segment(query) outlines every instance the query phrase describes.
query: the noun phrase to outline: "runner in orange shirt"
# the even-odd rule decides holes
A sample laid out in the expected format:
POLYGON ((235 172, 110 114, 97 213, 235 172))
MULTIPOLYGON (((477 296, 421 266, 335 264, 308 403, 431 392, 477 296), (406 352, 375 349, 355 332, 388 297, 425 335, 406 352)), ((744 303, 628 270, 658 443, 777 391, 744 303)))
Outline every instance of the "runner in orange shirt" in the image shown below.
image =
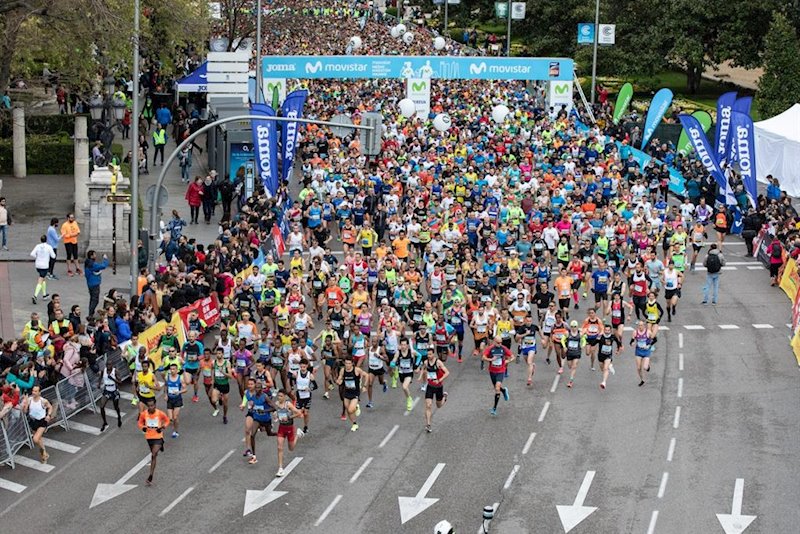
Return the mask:
POLYGON ((554 286, 560 309, 565 318, 569 319, 569 310, 570 296, 572 291, 573 279, 569 276, 566 268, 561 268, 559 276, 554 281, 554 286))
POLYGON ((144 433, 151 453, 151 458, 149 474, 146 480, 146 485, 150 486, 152 484, 153 476, 156 466, 158 453, 164 450, 163 430, 170 424, 170 420, 165 413, 157 409, 155 399, 147 400, 147 409, 139 415, 138 426, 144 433))

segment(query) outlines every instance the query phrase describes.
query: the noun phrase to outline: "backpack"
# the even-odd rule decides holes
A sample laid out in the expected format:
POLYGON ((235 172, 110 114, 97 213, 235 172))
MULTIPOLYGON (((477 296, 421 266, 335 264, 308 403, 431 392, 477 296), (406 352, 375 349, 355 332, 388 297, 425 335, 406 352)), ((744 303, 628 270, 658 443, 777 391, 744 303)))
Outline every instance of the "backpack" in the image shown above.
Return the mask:
POLYGON ((706 262, 707 272, 712 274, 720 272, 722 266, 721 261, 718 254, 713 254, 709 253, 706 262))
POLYGON ((782 258, 782 246, 778 243, 776 242, 772 244, 772 248, 771 257, 774 258, 778 259, 782 258))

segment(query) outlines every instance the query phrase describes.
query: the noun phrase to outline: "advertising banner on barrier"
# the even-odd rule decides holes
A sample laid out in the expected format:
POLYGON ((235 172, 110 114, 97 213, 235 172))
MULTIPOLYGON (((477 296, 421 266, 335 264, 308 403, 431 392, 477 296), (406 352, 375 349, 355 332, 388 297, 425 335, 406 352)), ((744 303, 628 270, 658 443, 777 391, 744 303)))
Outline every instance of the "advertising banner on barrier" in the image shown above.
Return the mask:
POLYGON ((180 344, 185 343, 186 338, 179 313, 174 313, 169 323, 165 321, 160 321, 139 334, 139 343, 147 348, 150 359, 153 361, 156 367, 160 365, 162 357, 162 352, 159 345, 160 338, 166 331, 166 327, 170 325, 174 327, 180 344))
POLYGON ((790 300, 794 303, 797 293, 800 288, 800 277, 795 260, 789 257, 786 261, 780 280, 780 286, 790 300))
POLYGON ((177 315, 179 315, 184 332, 190 331, 189 323, 189 315, 193 312, 197 312, 199 319, 205 323, 206 327, 211 327, 215 325, 220 321, 219 304, 216 294, 210 296, 199 300, 188 306, 182 308, 177 311, 177 315))
POLYGON ((262 56, 264 77, 311 79, 335 78, 340 79, 354 79, 430 77, 444 79, 525 80, 573 80, 574 63, 572 59, 560 58, 437 56, 262 56))

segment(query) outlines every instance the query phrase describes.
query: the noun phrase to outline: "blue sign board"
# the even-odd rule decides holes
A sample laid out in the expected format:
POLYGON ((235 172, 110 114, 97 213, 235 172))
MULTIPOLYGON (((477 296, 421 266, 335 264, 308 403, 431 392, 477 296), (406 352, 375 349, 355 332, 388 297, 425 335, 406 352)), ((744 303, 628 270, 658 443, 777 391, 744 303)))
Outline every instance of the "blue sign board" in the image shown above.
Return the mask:
POLYGON ((252 143, 246 143, 232 142, 230 145, 229 170, 230 180, 235 181, 238 173, 243 172, 246 176, 249 170, 252 175, 253 164, 255 156, 252 143))
POLYGON ((262 56, 264 77, 312 79, 334 78, 343 79, 369 79, 380 78, 389 79, 412 78, 507 80, 556 80, 565 81, 573 79, 573 60, 564 58, 532 58, 516 57, 512 58, 433 56, 262 56))
POLYGON ((576 26, 578 27, 577 40, 577 44, 593 44, 595 37, 595 25, 592 23, 580 23, 576 26))

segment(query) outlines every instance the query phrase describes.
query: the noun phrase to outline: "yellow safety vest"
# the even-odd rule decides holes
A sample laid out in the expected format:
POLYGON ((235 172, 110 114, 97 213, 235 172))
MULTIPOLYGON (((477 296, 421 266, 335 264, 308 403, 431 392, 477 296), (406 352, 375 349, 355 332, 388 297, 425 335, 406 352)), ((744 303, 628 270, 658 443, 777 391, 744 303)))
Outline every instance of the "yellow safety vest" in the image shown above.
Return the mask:
POLYGON ((163 130, 157 130, 153 132, 153 136, 154 144, 157 145, 165 145, 166 143, 166 131, 162 129, 163 130))

